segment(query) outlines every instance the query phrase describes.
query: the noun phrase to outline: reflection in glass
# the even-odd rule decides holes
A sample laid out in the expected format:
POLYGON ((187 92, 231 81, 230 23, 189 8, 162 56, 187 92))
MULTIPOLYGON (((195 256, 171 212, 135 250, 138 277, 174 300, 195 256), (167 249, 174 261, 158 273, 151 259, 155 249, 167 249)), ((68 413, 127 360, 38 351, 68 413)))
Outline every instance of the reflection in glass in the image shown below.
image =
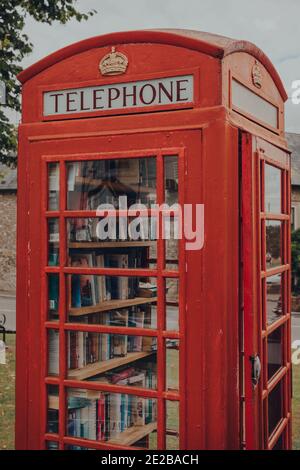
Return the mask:
POLYGON ((148 328, 155 329, 157 323, 156 318, 157 286, 155 278, 144 278, 132 276, 101 276, 85 274, 72 274, 67 277, 67 282, 69 306, 69 321, 76 322, 104 324, 110 325, 114 321, 114 317, 119 314, 126 314, 128 321, 131 326, 137 325, 142 328, 148 328))
POLYGON ((87 267, 128 268, 132 269, 141 268, 149 268, 150 260, 152 268, 156 266, 157 250, 155 218, 141 217, 139 221, 137 220, 122 218, 110 219, 90 218, 73 218, 67 220, 68 264, 72 266, 77 266, 84 262, 87 267))
POLYGON ((143 204, 149 207, 156 202, 156 160, 153 156, 148 158, 124 158, 108 160, 106 159, 99 160, 67 163, 67 185, 68 189, 67 206, 69 210, 96 210, 100 204, 110 204, 116 209, 120 208, 120 196, 126 197, 128 207, 134 204, 143 204))
POLYGON ((47 433, 49 433, 58 434, 59 430, 59 387, 55 385, 49 385, 47 388, 48 393, 47 420, 47 433))
POLYGON ((282 239, 281 235, 282 231, 282 222, 274 220, 266 220, 266 264, 267 270, 278 266, 282 264, 283 260, 282 259, 282 245, 281 241, 282 239))
POLYGON ((165 222, 164 226, 165 248, 165 268, 168 270, 178 270, 179 254, 179 221, 178 217, 176 218, 164 218, 165 222))
POLYGON ((55 211, 59 210, 59 163, 49 163, 48 166, 48 210, 51 211, 55 211))
POLYGON ((267 324, 270 325, 276 321, 282 314, 282 274, 275 274, 277 275, 270 276, 266 278, 267 286, 266 302, 267 306, 267 324))
POLYGON ((58 375, 59 373, 59 330, 58 330, 50 329, 52 330, 48 330, 48 374, 51 375, 58 375))
POLYGON ((265 164, 265 212, 270 213, 281 213, 281 170, 272 166, 268 164, 265 164))
POLYGON ((268 397, 268 426, 269 436, 271 435, 283 417, 283 384, 281 380, 274 388, 270 393, 268 397))
MULTIPOLYGON (((149 388, 156 389, 157 385, 157 342, 156 337, 148 337, 103 333, 96 333, 80 331, 68 331, 67 335, 68 339, 68 377, 75 380, 83 380, 100 381, 107 384, 133 386, 141 388, 149 388)), ((114 326, 128 326, 128 315, 124 314, 120 319, 119 315, 115 315, 116 319, 114 326)))
POLYGON ((47 450, 59 450, 59 446, 58 442, 52 441, 48 441, 47 440, 46 445, 47 450))
POLYGON ((58 266, 59 264, 59 219, 57 218, 49 218, 48 221, 48 243, 49 241, 48 248, 48 265, 51 266, 58 266))
POLYGON ((96 449, 81 446, 75 445, 65 445, 64 448, 66 450, 76 451, 89 450, 94 450, 96 449))
POLYGON ((167 330, 172 330, 179 331, 179 280, 176 278, 168 278, 165 280, 166 292, 166 324, 167 330))
POLYGON ((179 391, 179 340, 167 339, 166 342, 166 389, 169 391, 179 391))
POLYGON ((179 439, 179 406, 180 406, 178 401, 166 401, 166 450, 179 450, 180 446, 179 439))
POLYGON ((178 203, 178 156, 165 156, 164 159, 164 176, 165 198, 165 202, 170 205, 178 203))
POLYGON ((277 442, 273 448, 272 450, 284 450, 284 441, 283 434, 281 434, 277 442))
MULTIPOLYGON (((68 405, 67 432, 68 436, 83 438, 100 441, 106 441, 112 444, 128 446, 138 444, 139 447, 142 439, 145 444, 149 449, 150 439, 146 439, 157 427, 157 400, 152 398, 145 398, 133 395, 102 392, 90 390, 73 389, 69 389, 68 394, 68 405)), ((151 443, 153 446, 153 439, 151 443)))
POLYGON ((280 369, 283 364, 282 336, 282 328, 277 328, 274 332, 268 335, 267 343, 268 347, 268 380, 272 378, 275 373, 280 369))
POLYGON ((51 321, 56 321, 58 320, 59 310, 59 274, 51 273, 52 274, 48 274, 48 308, 49 306, 48 313, 48 319, 51 321))

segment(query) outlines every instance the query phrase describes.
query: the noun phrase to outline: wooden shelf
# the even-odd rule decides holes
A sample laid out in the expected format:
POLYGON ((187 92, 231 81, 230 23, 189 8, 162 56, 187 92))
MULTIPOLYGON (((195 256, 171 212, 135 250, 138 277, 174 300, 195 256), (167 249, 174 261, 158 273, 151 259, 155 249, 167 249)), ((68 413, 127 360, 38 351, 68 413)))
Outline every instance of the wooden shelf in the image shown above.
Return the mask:
POLYGON ((136 297, 132 299, 119 300, 121 299, 106 301, 101 303, 94 306, 75 308, 69 308, 69 315, 74 317, 92 314, 105 312, 111 310, 125 308, 132 306, 140 305, 148 303, 157 301, 157 297, 136 297))
POLYGON ((70 242, 68 245, 69 249, 89 249, 94 248, 92 249, 103 248, 123 248, 148 247, 155 246, 157 241, 114 241, 116 242, 110 241, 112 242, 70 242))
POLYGON ((82 368, 78 369, 69 370, 68 375, 68 379, 79 380, 84 380, 88 378, 96 375, 101 374, 110 370, 118 367, 152 355, 155 351, 143 351, 141 352, 137 352, 129 353, 124 357, 119 357, 103 361, 90 364, 82 368))
POLYGON ((143 426, 132 426, 127 429, 114 438, 109 440, 108 444, 127 446, 133 445, 136 442, 150 434, 157 429, 157 422, 153 422, 143 426))

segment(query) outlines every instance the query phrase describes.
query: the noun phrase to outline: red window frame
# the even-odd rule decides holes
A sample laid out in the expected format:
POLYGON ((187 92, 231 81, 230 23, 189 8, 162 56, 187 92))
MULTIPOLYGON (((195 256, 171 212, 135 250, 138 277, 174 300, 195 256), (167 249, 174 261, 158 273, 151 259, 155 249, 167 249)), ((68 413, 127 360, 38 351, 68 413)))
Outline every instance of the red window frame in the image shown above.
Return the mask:
POLYGON ((276 161, 269 155, 264 152, 258 151, 259 165, 260 195, 260 224, 261 242, 260 246, 261 256, 261 285, 262 293, 261 298, 262 302, 261 329, 260 347, 262 352, 262 370, 263 368, 261 399, 262 399, 262 416, 264 433, 263 440, 263 448, 272 450, 282 435, 283 439, 283 449, 289 449, 291 411, 290 396, 289 392, 291 363, 290 354, 290 324, 291 320, 290 299, 290 256, 289 249, 290 225, 289 170, 284 162, 276 161), (265 166, 267 164, 281 171, 281 209, 280 213, 267 213, 264 206, 265 196, 265 166), (277 320, 270 325, 267 325, 266 310, 266 282, 269 276, 281 274, 282 280, 282 314, 277 320), (268 269, 266 265, 266 223, 268 220, 273 221, 280 221, 283 227, 281 234, 282 257, 280 266, 268 269), (268 359, 267 342, 269 335, 278 330, 281 329, 282 358, 282 365, 269 380, 268 378, 268 359), (269 413, 268 398, 270 394, 280 382, 282 385, 282 418, 271 433, 268 428, 269 413))
MULTIPOLYGON (((185 252, 184 239, 179 240, 178 247, 179 252, 178 271, 165 269, 165 243, 160 234, 157 240, 157 269, 135 269, 134 271, 114 268, 88 268, 84 270, 67 266, 66 219, 72 217, 96 217, 96 211, 67 211, 66 200, 66 162, 118 158, 133 158, 156 157, 157 165, 157 204, 161 205, 164 201, 164 158, 171 155, 178 155, 179 183, 178 202, 182 207, 184 199, 185 152, 183 147, 152 149, 140 151, 99 153, 95 154, 70 154, 42 156, 42 185, 44 189, 42 196, 42 238, 43 242, 42 255, 42 278, 41 301, 42 331, 41 330, 42 345, 41 398, 42 402, 40 448, 45 448, 48 442, 56 442, 61 450, 70 445, 87 447, 93 449, 134 449, 134 447, 114 445, 108 443, 66 436, 66 389, 75 388, 131 394, 158 399, 157 449, 166 449, 166 400, 176 401, 180 402, 179 425, 180 448, 185 448, 185 338, 185 252), (66 355, 67 348, 66 331, 71 330, 122 333, 157 337, 158 347, 157 353, 158 383, 157 390, 142 389, 135 387, 112 385, 91 382, 71 380, 67 378, 66 355), (66 298, 66 275, 79 272, 83 274, 90 274, 138 276, 149 276, 157 278, 158 295, 157 308, 157 331, 141 328, 115 327, 100 325, 68 324, 66 298), (179 331, 166 331, 166 325, 164 283, 166 278, 179 278, 179 331), (166 383, 165 342, 167 338, 180 340, 179 377, 179 392, 166 391, 166 383), (57 385, 59 389, 59 434, 46 433, 47 413, 47 385, 57 385), (60 231, 59 244, 59 267, 48 266, 48 218, 58 218, 60 231), (47 334, 50 328, 59 330, 59 373, 58 377, 48 376, 48 366, 47 361, 48 353, 47 334), (48 163, 59 163, 59 211, 48 211, 48 178, 47 167, 48 163), (48 321, 48 274, 59 274, 59 322, 48 321)), ((159 217, 161 222, 163 216, 160 212, 159 217)))

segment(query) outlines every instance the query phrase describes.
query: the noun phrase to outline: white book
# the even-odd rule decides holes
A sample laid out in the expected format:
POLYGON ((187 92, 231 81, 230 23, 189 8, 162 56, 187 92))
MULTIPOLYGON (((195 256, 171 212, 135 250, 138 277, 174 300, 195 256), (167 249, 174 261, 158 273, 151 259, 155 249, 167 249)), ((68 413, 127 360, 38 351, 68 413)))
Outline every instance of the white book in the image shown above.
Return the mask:
POLYGON ((84 338, 84 332, 79 331, 78 333, 77 331, 78 339, 78 349, 77 353, 78 361, 78 368, 80 368, 84 367, 85 363, 85 357, 84 338))
POLYGON ((96 400, 91 400, 88 407, 88 420, 89 424, 88 429, 88 439, 95 440, 96 440, 97 434, 97 405, 96 400))
POLYGON ((48 350, 49 351, 48 356, 48 373, 51 375, 58 375, 59 373, 59 331, 57 330, 49 330, 49 334, 48 339, 49 339, 48 350))
POLYGON ((68 163, 68 182, 67 180, 68 187, 68 191, 74 191, 75 189, 75 184, 77 175, 78 177, 79 171, 79 164, 78 162, 68 163))
POLYGON ((109 409, 110 421, 110 439, 112 439, 116 437, 121 431, 121 394, 111 394, 110 397, 109 409))

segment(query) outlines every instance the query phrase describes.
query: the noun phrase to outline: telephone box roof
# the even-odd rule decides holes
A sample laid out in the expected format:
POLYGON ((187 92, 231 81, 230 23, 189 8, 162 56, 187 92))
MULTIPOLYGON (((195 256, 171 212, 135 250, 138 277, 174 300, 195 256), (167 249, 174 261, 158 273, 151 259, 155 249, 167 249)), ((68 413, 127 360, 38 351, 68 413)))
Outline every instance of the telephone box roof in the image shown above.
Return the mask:
POLYGON ((18 78, 21 83, 24 83, 42 71, 55 64, 78 53, 84 52, 90 49, 120 44, 131 43, 158 43, 171 45, 196 50, 218 58, 224 57, 235 52, 244 52, 250 54, 263 64, 271 76, 278 89, 283 100, 286 101, 287 97, 286 91, 277 71, 270 60, 264 53, 264 52, 252 43, 244 40, 238 40, 210 33, 191 30, 179 29, 158 29, 156 30, 142 30, 123 32, 118 32, 97 36, 83 40, 65 47, 51 54, 32 65, 19 74, 18 78))

